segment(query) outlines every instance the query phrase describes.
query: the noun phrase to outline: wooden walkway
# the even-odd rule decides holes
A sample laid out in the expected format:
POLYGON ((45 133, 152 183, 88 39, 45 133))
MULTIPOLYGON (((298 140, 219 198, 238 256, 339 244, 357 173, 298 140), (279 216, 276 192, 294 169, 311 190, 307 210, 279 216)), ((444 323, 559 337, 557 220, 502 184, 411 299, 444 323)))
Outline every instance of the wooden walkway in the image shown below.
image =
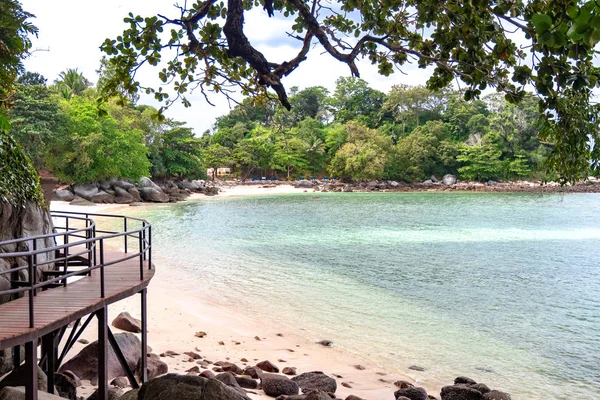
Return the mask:
MULTIPOLYGON (((35 340, 87 315, 102 309, 110 304, 131 296, 147 287, 155 272, 154 268, 149 269, 148 260, 144 261, 144 279, 140 281, 140 263, 139 256, 125 261, 122 261, 104 268, 105 294, 103 299, 100 294, 100 269, 94 270, 91 275, 82 277, 75 282, 71 282, 65 287, 55 288, 39 292, 34 298, 34 327, 30 329, 28 296, 0 305, 0 350, 35 340)), ((129 254, 115 251, 105 251, 104 259, 105 263, 121 259, 129 254)))

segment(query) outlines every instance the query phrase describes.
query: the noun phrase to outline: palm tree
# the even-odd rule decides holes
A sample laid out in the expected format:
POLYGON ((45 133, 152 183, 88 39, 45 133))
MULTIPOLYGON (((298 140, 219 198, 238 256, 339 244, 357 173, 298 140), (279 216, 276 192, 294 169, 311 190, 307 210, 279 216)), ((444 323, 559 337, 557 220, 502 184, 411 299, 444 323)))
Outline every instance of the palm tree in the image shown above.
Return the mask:
POLYGON ((79 72, 77 68, 73 69, 69 68, 59 74, 59 78, 54 83, 59 92, 64 98, 69 99, 75 96, 80 96, 88 88, 92 86, 91 82, 86 79, 81 72, 79 72))
POLYGON ((305 143, 305 150, 308 156, 309 161, 312 167, 312 172, 314 176, 316 169, 316 163, 320 156, 322 156, 325 152, 325 145, 323 141, 314 134, 309 136, 305 143))

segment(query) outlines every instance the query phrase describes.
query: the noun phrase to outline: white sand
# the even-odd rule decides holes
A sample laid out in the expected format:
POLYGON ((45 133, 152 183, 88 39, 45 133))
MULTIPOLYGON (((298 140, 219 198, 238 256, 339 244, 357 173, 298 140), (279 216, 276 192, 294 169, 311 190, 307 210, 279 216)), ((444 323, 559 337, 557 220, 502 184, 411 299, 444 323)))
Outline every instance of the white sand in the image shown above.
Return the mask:
MULTIPOLYGON (((331 376, 336 373, 344 378, 336 378, 338 385, 337 396, 342 399, 351 394, 370 400, 391 399, 396 388, 392 383, 400 379, 415 382, 414 378, 395 371, 386 371, 334 347, 325 347, 306 338, 291 332, 298 330, 294 327, 288 330, 283 325, 277 332, 257 320, 250 319, 233 303, 229 308, 218 305, 200 292, 196 293, 182 290, 183 282, 187 282, 187 277, 178 272, 179 276, 173 277, 168 265, 156 265, 156 274, 148 289, 148 343, 156 354, 171 350, 183 355, 163 358, 171 372, 181 373, 198 364, 188 361, 185 351, 196 351, 210 361, 230 361, 243 368, 246 364, 255 365, 257 361, 270 360, 282 370, 285 366, 296 367, 299 373, 313 371, 322 371, 331 376), (207 332, 207 337, 197 338, 194 334, 199 331, 207 332), (364 366, 364 370, 355 369, 356 364, 364 366), (342 382, 348 383, 352 388, 342 387, 342 382), (248 359, 248 363, 241 362, 242 357, 248 359)), ((282 185, 272 188, 261 188, 253 186, 240 186, 228 188, 216 197, 194 196, 188 201, 200 201, 227 197, 282 193, 302 193, 304 189, 296 189, 289 185, 282 185)), ((129 206, 115 205, 101 205, 86 207, 71 206, 63 202, 52 202, 51 210, 126 214, 129 206)), ((140 317, 140 296, 134 296, 109 306, 109 321, 122 311, 127 311, 135 317, 140 317)), ((96 326, 92 323, 81 337, 93 342, 97 337, 96 326)), ((422 385, 432 394, 437 395, 440 385, 436 382, 422 385)), ((91 394, 94 388, 85 380, 80 395, 91 394)), ((258 390, 256 394, 248 394, 253 399, 270 398, 258 390)), ((77 343, 67 358, 75 355, 84 345, 77 343)))

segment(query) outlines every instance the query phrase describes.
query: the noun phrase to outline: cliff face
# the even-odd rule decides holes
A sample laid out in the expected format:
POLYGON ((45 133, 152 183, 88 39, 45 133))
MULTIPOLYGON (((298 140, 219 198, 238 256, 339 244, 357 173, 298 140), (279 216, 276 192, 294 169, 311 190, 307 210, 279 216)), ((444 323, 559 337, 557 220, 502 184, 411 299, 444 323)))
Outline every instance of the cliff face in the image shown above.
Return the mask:
MULTIPOLYGON (((27 202, 22 206, 16 206, 6 203, 0 204, 0 242, 16 238, 23 238, 52 233, 53 226, 50 214, 47 210, 31 202, 27 202)), ((11 289, 11 278, 10 273, 2 274, 16 265, 27 265, 27 260, 23 257, 10 257, 8 258, 0 258, 0 291, 11 289)), ((19 243, 0 246, 0 253, 26 251, 33 248, 33 239, 19 243)), ((12 370, 12 349, 0 350, 0 375, 12 370)), ((54 246, 54 241, 51 237, 44 239, 38 239, 36 245, 38 249, 54 246)), ((26 269, 18 272, 18 281, 29 281, 28 271, 26 269)), ((53 254, 47 253, 40 253, 37 258, 39 263, 53 258, 53 254)), ((11 300, 11 296, 0 296, 0 304, 11 300)), ((46 265, 40 268, 46 270, 52 266, 46 265)), ((38 272, 37 280, 41 279, 41 271, 38 272)))

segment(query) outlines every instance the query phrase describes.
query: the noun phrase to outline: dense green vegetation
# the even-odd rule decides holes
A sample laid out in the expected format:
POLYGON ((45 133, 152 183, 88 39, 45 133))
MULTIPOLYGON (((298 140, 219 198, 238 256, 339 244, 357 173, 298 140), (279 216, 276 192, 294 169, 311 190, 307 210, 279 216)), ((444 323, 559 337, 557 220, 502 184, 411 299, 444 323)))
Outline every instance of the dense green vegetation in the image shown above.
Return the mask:
POLYGON ((387 94, 371 88, 365 81, 354 78, 339 78, 332 94, 322 87, 293 88, 289 100, 292 107, 290 111, 274 102, 258 105, 247 99, 217 120, 213 129, 200 137, 195 136, 192 129, 177 121, 153 118, 157 112, 154 108, 113 99, 102 104, 102 113, 98 113, 97 90, 75 69, 68 69, 49 88, 38 74, 26 73, 18 79, 14 108, 10 112, 13 135, 24 147, 38 168, 47 168, 66 182, 89 182, 113 177, 138 178, 145 174, 161 179, 205 177, 206 168, 231 167, 234 176, 244 179, 267 176, 281 179, 326 176, 357 180, 368 179, 394 179, 408 182, 421 181, 451 172, 466 180, 512 180, 524 178, 544 178, 543 161, 553 147, 537 139, 537 105, 535 99, 527 97, 518 105, 512 105, 496 94, 469 102, 463 101, 461 93, 450 91, 433 92, 423 87, 393 86, 387 94))

